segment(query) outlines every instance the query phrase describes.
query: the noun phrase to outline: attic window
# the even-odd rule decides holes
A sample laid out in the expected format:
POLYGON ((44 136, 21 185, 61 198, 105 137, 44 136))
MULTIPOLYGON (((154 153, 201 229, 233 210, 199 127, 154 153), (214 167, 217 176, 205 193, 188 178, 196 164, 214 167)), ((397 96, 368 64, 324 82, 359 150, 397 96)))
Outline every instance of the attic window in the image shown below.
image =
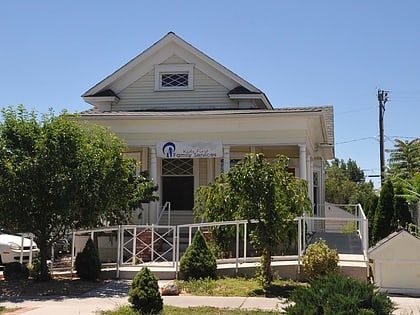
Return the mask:
POLYGON ((161 87, 163 88, 178 87, 188 87, 188 73, 162 73, 161 76, 161 87))
POLYGON ((159 91, 170 90, 193 90, 193 64, 167 64, 165 65, 159 65, 155 66, 155 90, 161 90, 159 91))

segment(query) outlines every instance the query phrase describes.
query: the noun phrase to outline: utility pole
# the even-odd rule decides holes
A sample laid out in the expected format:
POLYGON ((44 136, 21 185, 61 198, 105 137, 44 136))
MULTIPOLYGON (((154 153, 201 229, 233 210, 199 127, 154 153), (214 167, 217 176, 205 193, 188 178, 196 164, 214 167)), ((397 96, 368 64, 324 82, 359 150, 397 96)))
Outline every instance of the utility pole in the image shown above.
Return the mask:
POLYGON ((384 139, 384 126, 383 122, 385 109, 385 105, 388 100, 388 91, 378 90, 377 96, 379 104, 379 121, 380 143, 380 172, 381 184, 382 186, 384 182, 385 168, 385 160, 384 139))

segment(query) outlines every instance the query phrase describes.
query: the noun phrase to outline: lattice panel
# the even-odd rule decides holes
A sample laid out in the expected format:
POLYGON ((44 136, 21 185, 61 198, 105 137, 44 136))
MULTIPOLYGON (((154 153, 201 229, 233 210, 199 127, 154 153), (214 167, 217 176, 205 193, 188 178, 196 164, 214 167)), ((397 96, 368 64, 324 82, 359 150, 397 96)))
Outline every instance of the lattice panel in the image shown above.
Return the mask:
POLYGON ((162 74, 161 79, 161 86, 164 87, 188 87, 188 73, 173 73, 171 74, 162 74))
POLYGON ((191 159, 165 159, 164 161, 163 159, 162 169, 163 175, 193 175, 193 160, 191 159))

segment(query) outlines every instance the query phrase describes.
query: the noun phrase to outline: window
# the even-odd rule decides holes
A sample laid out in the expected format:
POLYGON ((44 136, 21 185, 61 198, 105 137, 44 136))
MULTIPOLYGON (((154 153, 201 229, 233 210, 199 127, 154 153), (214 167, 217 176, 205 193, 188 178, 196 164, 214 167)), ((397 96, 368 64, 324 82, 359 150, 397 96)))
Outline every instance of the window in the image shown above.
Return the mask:
POLYGON ((174 176, 193 175, 193 159, 163 159, 162 162, 162 175, 170 176, 174 176))
POLYGON ((188 73, 162 73, 161 76, 161 87, 163 88, 188 87, 188 73))
MULTIPOLYGON (((230 159, 230 169, 236 166, 242 159, 230 159)), ((221 159, 221 171, 222 173, 226 172, 224 170, 224 161, 225 160, 221 159)))
POLYGON ((155 66, 155 90, 165 91, 166 90, 193 90, 193 64, 165 64, 155 66))

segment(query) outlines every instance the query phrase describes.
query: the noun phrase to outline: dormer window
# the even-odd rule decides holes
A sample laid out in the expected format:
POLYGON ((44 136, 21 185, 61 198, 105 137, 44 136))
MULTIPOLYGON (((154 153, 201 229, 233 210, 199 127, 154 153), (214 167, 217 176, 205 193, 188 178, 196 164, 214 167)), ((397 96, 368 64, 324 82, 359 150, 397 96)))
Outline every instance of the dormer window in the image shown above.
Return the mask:
POLYGON ((168 90, 193 90, 193 64, 165 64, 155 66, 155 90, 163 91, 168 90))

